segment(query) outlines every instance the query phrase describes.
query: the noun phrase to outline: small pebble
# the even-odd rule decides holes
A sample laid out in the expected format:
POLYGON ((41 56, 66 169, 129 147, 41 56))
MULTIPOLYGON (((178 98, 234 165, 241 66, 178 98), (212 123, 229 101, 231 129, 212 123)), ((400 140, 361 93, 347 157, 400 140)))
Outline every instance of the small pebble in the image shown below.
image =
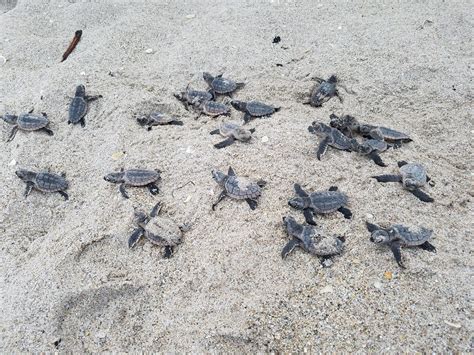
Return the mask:
POLYGON ((112 154, 112 159, 114 160, 118 160, 122 158, 125 154, 123 151, 117 151, 112 154))
POLYGON ((369 213, 370 214, 366 214, 366 218, 369 219, 373 219, 374 216, 373 215, 369 213))
POLYGON ((451 327, 459 329, 460 327, 461 329, 461 324, 457 323, 453 323, 445 320, 444 323, 451 327))
POLYGON ((382 283, 377 281, 376 283, 375 281, 373 285, 376 289, 381 290, 383 287, 382 283))
POLYGON ((151 48, 149 48, 145 50, 145 53, 147 54, 151 54, 155 51, 151 48))
POLYGON ((384 278, 388 280, 391 280, 393 276, 392 273, 393 272, 388 271, 384 273, 384 278))
POLYGON ((83 70, 80 74, 80 75, 85 76, 86 74, 85 70, 84 72, 83 70))
POLYGON ((16 160, 14 158, 9 164, 9 166, 13 166, 17 164, 16 160))
POLYGON ((186 150, 186 153, 191 154, 189 153, 193 153, 193 149, 192 151, 191 146, 188 146, 186 150))
POLYGON ((0 56, 0 65, 4 65, 6 62, 7 61, 5 57, 1 55, 0 56))
POLYGON ((188 14, 187 16, 186 14, 186 19, 192 19, 196 17, 196 15, 194 14, 188 14))
POLYGON ((330 259, 325 259, 322 263, 322 264, 324 268, 328 268, 332 266, 333 265, 333 261, 330 259))
POLYGON ((261 140, 263 143, 264 141, 264 143, 269 141, 269 138, 267 136, 263 136, 261 140))
POLYGON ((332 286, 330 285, 328 285, 326 286, 320 290, 320 293, 324 294, 325 293, 330 293, 334 292, 334 290, 332 286))

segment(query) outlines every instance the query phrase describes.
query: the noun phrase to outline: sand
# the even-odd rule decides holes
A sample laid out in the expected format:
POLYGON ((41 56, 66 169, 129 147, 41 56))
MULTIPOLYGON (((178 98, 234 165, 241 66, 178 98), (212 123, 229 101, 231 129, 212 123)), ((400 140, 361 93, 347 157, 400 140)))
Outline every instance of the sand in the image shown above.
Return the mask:
MULTIPOLYGON (((473 351, 472 297, 472 204, 473 132, 472 107, 472 4, 468 1, 444 2, 332 2, 261 1, 257 2, 159 1, 45 1, 2 2, 0 20, 0 74, 0 112, 48 112, 55 135, 19 132, 12 143, 6 143, 11 128, 2 122, 0 135, 1 283, 0 351, 126 351, 203 352, 230 351, 247 352, 358 351, 362 352, 473 351), (248 124, 256 130, 251 144, 236 144, 219 151, 211 146, 221 139, 209 134, 223 119, 196 118, 171 96, 186 85, 205 90, 201 72, 221 73, 248 85, 233 96, 242 100, 256 99, 283 107, 277 115, 248 124), (330 268, 322 268, 318 258, 298 250, 283 261, 279 254, 288 239, 280 221, 288 214, 303 222, 303 215, 287 206, 295 181, 312 191, 336 185, 349 195, 354 218, 347 221, 338 213, 317 218, 328 233, 346 235, 346 248, 330 268), (312 120, 327 122, 332 113, 349 113, 366 122, 388 126, 411 134, 414 142, 382 154, 389 167, 382 169, 360 156, 330 149, 320 162, 314 157, 318 140, 306 130, 312 120), (172 259, 163 259, 163 250, 143 240, 132 251, 127 248, 134 208, 150 209, 158 199, 164 204, 163 215, 191 227, 172 259), (397 223, 433 228, 437 255, 418 249, 402 250, 407 270, 399 269, 388 249, 370 244, 364 221, 384 224, 397 223), (268 181, 255 212, 244 202, 224 200, 215 213, 210 208, 220 191, 210 174, 212 168, 227 169, 230 164, 239 175, 268 181), (436 202, 423 204, 396 184, 379 185, 370 175, 396 172, 396 162, 403 159, 425 164, 436 185, 426 189, 436 202), (129 188, 130 200, 122 199, 116 186, 103 181, 103 175, 123 167, 157 168, 163 171, 159 197, 152 197, 146 189, 129 188), (18 167, 67 173, 70 200, 66 202, 57 194, 32 193, 26 200, 23 196, 25 185, 13 173, 18 167), (327 77, 335 72, 353 94, 341 90, 344 102, 333 99, 318 109, 300 104, 313 84, 311 76, 327 77), (69 99, 80 82, 90 94, 104 97, 91 105, 84 128, 66 124, 69 99), (133 115, 156 108, 181 118, 185 126, 165 126, 148 131, 137 125, 133 115), (67 61, 59 62, 76 29, 83 29, 82 40, 67 61), (283 41, 271 44, 277 34, 283 41)), ((232 120, 239 121, 242 115, 232 109, 232 120)))

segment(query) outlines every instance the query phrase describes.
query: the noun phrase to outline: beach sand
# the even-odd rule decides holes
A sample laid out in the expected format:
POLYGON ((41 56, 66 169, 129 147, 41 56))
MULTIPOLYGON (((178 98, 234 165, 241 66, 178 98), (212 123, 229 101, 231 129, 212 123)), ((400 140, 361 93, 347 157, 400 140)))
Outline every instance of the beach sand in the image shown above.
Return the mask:
MULTIPOLYGON (((423 352, 473 351, 472 302, 472 203, 473 133, 472 104, 472 2, 391 2, 249 1, 111 1, 50 1, 42 3, 32 1, 2 2, 0 9, 0 66, 0 112, 48 112, 54 136, 19 131, 14 141, 6 143, 11 127, 1 121, 0 224, 1 351, 70 351, 81 352, 150 350, 169 352, 243 351, 248 352, 356 351, 423 352), (222 139, 208 133, 228 118, 194 117, 171 95, 187 86, 206 90, 201 72, 221 73, 247 85, 233 96, 244 101, 254 99, 280 106, 282 110, 267 119, 256 119, 247 126, 257 129, 250 144, 237 143, 219 151, 212 146, 222 139), (309 191, 323 190, 334 184, 349 196, 353 219, 347 220, 339 213, 316 217, 327 233, 346 236, 345 250, 328 269, 322 267, 318 258, 298 250, 283 261, 279 253, 288 240, 281 218, 290 214, 303 223, 303 214, 287 206, 296 181, 309 191), (361 121, 390 127, 410 134, 414 141, 382 155, 389 168, 378 167, 363 156, 330 149, 319 162, 314 155, 319 140, 306 129, 313 120, 327 122, 331 113, 355 115, 361 121), (129 251, 127 244, 134 208, 150 209, 158 200, 163 202, 163 214, 177 222, 192 225, 171 259, 163 259, 163 250, 145 240, 129 251), (389 249, 370 244, 364 221, 382 224, 399 223, 433 229, 437 255, 417 248, 402 250, 406 270, 399 269, 389 249), (225 171, 231 165, 238 175, 267 181, 257 209, 252 212, 245 202, 227 199, 213 212, 210 207, 221 191, 210 175, 213 167, 225 171), (396 172, 399 159, 425 164, 436 186, 425 189, 436 201, 430 205, 419 201, 398 184, 379 184, 369 176, 396 172), (103 180, 104 174, 123 168, 162 169, 159 195, 153 198, 146 189, 129 188, 130 200, 121 198, 118 187, 103 180), (13 174, 19 168, 65 172, 70 183, 68 202, 56 194, 33 193, 26 199, 22 196, 26 185, 13 174), (340 89, 345 102, 332 99, 320 109, 301 104, 314 84, 310 76, 327 77, 335 73, 352 94, 340 89), (89 94, 104 96, 91 104, 84 128, 66 124, 69 98, 81 82, 89 94), (157 109, 181 118, 185 126, 163 126, 149 131, 137 125, 135 115, 157 109), (82 41, 66 61, 59 61, 77 29, 83 29, 82 41), (278 34, 281 43, 271 43, 278 34)), ((233 110, 231 119, 238 122, 242 113, 233 110)))

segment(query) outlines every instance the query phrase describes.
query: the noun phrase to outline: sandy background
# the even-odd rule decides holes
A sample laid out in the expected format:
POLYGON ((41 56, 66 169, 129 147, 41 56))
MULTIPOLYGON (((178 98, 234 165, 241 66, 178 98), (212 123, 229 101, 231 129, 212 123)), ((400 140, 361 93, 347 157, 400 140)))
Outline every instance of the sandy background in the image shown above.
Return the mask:
MULTIPOLYGON (((472 294, 472 167, 472 2, 419 1, 414 4, 384 2, 370 3, 271 1, 220 2, 114 1, 107 5, 99 1, 24 1, 3 3, 0 8, 0 53, 7 61, 0 61, 0 112, 23 112, 31 109, 48 112, 55 137, 20 131, 12 143, 6 143, 11 127, 0 122, 0 208, 0 266, 1 282, 0 351, 126 351, 137 350, 188 351, 473 351, 472 294), (223 73, 248 85, 234 96, 240 99, 256 99, 283 107, 270 119, 253 121, 249 126, 257 129, 251 144, 236 144, 219 152, 211 146, 221 138, 209 135, 222 119, 203 118, 197 121, 171 95, 191 82, 193 88, 206 88, 201 76, 203 70, 223 73), (350 196, 352 222, 335 213, 318 219, 328 232, 346 234, 346 250, 328 270, 321 267, 318 259, 298 250, 283 262, 279 253, 287 241, 280 219, 289 213, 302 222, 304 216, 287 205, 295 181, 312 191, 336 185, 350 196), (122 167, 160 168, 163 172, 159 198, 165 204, 164 213, 178 222, 193 223, 172 259, 163 259, 161 249, 143 241, 132 251, 127 248, 134 206, 150 209, 157 200, 144 189, 129 188, 130 200, 122 199, 116 186, 103 181, 103 174, 122 167), (415 141, 382 157, 391 166, 383 169, 357 155, 330 149, 321 162, 315 159, 317 140, 306 128, 314 120, 328 121, 330 112, 351 114, 363 121, 384 125, 409 133, 415 141), (363 221, 426 226, 434 230, 436 255, 419 249, 402 251, 407 269, 401 272, 388 249, 372 245, 363 221), (257 210, 251 212, 245 202, 225 200, 214 213, 210 207, 220 191, 209 173, 214 166, 226 170, 230 164, 238 174, 268 181, 257 210), (369 176, 396 171, 395 162, 402 159, 424 163, 437 185, 427 190, 436 202, 424 205, 395 184, 380 185, 369 176), (13 173, 19 167, 68 173, 70 201, 64 202, 58 194, 32 193, 26 201, 22 196, 25 186, 13 173), (313 83, 304 77, 309 74, 325 77, 335 73, 356 95, 343 92, 344 104, 334 99, 318 109, 300 104, 313 83), (66 125, 69 99, 78 83, 84 83, 89 94, 102 94, 104 98, 92 104, 84 128, 66 125), (155 108, 180 116, 186 125, 161 127, 149 132, 138 126, 132 115, 155 108), (83 29, 83 38, 74 53, 64 63, 58 63, 76 29, 83 29), (271 44, 277 34, 283 39, 279 45, 271 44), (394 273, 389 281, 383 273, 394 273)), ((242 114, 233 110, 232 119, 239 120, 242 114)))

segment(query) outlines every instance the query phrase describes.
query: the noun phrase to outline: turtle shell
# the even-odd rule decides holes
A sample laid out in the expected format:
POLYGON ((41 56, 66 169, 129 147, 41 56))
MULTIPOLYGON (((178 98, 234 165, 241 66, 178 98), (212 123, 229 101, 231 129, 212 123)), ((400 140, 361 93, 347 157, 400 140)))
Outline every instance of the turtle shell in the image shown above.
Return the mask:
POLYGON ((258 117, 263 116, 267 116, 272 114, 275 112, 275 108, 269 105, 256 101, 251 101, 246 104, 246 109, 248 113, 252 116, 258 117))
POLYGON ((229 176, 225 182, 224 187, 228 195, 229 196, 236 199, 254 199, 258 198, 261 194, 261 188, 256 183, 249 180, 245 178, 234 176, 229 176))
POLYGON ((351 139, 338 130, 334 128, 331 128, 330 136, 331 138, 329 145, 338 149, 344 150, 349 149, 351 148, 352 144, 351 139))
POLYGON ((311 204, 310 207, 314 212, 323 214, 333 212, 343 206, 347 205, 348 201, 348 197, 343 193, 339 191, 323 191, 319 192, 315 192, 310 195, 311 204))
POLYGON ((316 106, 321 106, 324 101, 331 97, 335 95, 336 91, 336 85, 337 84, 325 81, 320 84, 321 85, 316 86, 311 94, 311 98, 310 99, 311 105, 316 106))
POLYGON ((372 139, 367 139, 369 140, 365 140, 362 144, 366 144, 373 150, 381 152, 387 150, 388 146, 386 142, 382 140, 372 139))
POLYGON ((219 130, 220 134, 225 137, 235 136, 234 135, 235 131, 242 127, 234 123, 228 122, 224 122, 220 125, 219 130))
POLYGON ((431 239, 433 231, 422 227, 412 232, 409 228, 402 225, 394 225, 392 228, 401 240, 403 246, 418 246, 431 239))
POLYGON ((187 91, 186 92, 186 101, 191 104, 200 104, 200 103, 205 101, 209 101, 213 99, 213 95, 207 91, 189 90, 187 91))
POLYGON ((153 243, 162 246, 175 246, 181 243, 183 235, 182 232, 176 224, 176 223, 169 219, 165 217, 157 216, 147 223, 145 230, 145 236, 153 243))
POLYGON ((427 178, 426 169, 420 164, 413 163, 409 163, 400 167, 400 173, 404 182, 408 180, 413 184, 419 187, 424 186, 426 182, 427 178))
POLYGON ((312 253, 319 256, 328 256, 340 254, 342 251, 344 243, 341 240, 334 236, 324 235, 318 234, 316 238, 313 238, 312 249, 312 253))
POLYGON ((136 169, 125 170, 123 179, 125 183, 134 186, 144 186, 149 184, 155 182, 160 179, 160 173, 152 170, 136 169))
POLYGON ((225 94, 230 93, 236 90, 237 88, 237 83, 229 79, 228 79, 221 77, 215 77, 211 84, 212 89, 217 93, 221 94, 225 94))
POLYGON ((214 116, 225 115, 229 113, 230 112, 229 107, 224 104, 213 101, 207 101, 203 103, 202 108, 204 113, 210 116, 214 116))
POLYGON ((389 128, 383 127, 378 127, 378 129, 377 129, 383 137, 385 139, 390 141, 411 140, 409 136, 406 134, 389 128))
POLYGON ((69 107, 69 122, 73 123, 77 123, 84 117, 87 112, 87 104, 86 100, 82 97, 77 97, 77 96, 73 98, 69 107))
POLYGON ((40 129, 45 127, 48 125, 49 121, 47 117, 42 115, 25 114, 21 114, 18 118, 17 120, 17 124, 20 129, 27 131, 32 131, 40 129))
POLYGON ((68 182, 61 176, 56 174, 48 173, 42 172, 44 173, 37 173, 35 181, 35 186, 38 190, 46 192, 50 192, 63 191, 68 188, 68 182))

